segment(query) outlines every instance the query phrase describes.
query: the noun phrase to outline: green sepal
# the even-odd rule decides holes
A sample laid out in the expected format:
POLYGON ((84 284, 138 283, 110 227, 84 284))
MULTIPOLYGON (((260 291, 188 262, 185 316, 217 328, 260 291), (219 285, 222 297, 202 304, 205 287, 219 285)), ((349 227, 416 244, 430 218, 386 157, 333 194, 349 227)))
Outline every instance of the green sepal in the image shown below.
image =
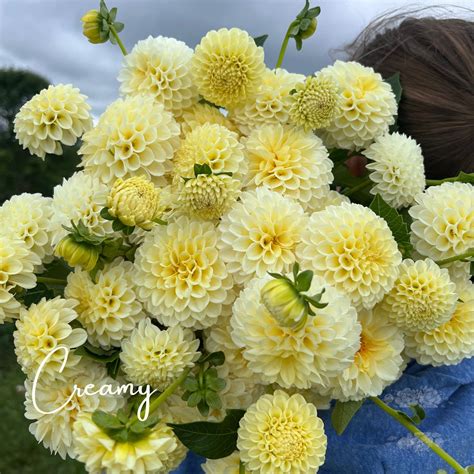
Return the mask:
POLYGON ((253 38, 255 43, 257 47, 263 47, 264 44, 268 37, 268 34, 266 34, 256 37, 253 38))

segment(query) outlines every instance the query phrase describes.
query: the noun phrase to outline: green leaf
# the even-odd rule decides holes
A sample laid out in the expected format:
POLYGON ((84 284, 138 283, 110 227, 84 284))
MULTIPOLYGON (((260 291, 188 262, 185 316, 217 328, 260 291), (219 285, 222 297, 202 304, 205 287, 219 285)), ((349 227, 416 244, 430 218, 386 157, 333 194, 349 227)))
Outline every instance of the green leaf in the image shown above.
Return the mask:
POLYGON ((299 22, 295 22, 295 24, 291 27, 289 31, 290 35, 294 37, 294 36, 298 35, 300 29, 300 25, 299 22))
POLYGON ((293 274, 294 281, 296 282, 300 268, 300 266, 298 262, 295 262, 293 266, 292 272, 293 274))
POLYGON ((124 426, 119 419, 115 416, 100 410, 96 410, 92 415, 92 420, 97 426, 103 430, 120 429, 124 426))
POLYGON ((398 410, 397 409, 397 414, 403 418, 410 423, 414 423, 414 421, 409 415, 402 411, 398 410))
POLYGON ((198 364, 203 364, 207 362, 209 365, 214 366, 218 366, 222 365, 225 361, 225 355, 223 351, 216 351, 218 352, 213 352, 206 355, 200 356, 202 357, 198 360, 198 364))
POLYGON ((111 216, 107 207, 104 207, 100 212, 100 216, 106 220, 112 221, 116 219, 112 215, 111 216))
POLYGON ((313 272, 310 270, 305 270, 298 275, 296 281, 296 286, 298 291, 303 292, 308 291, 311 285, 311 284, 313 277, 313 272))
POLYGON ((331 422, 333 427, 338 435, 342 435, 345 430, 354 416, 360 408, 364 402, 364 399, 359 401, 353 401, 343 402, 337 401, 332 411, 331 416, 331 422))
POLYGON ((199 411, 202 416, 207 417, 209 414, 209 407, 205 399, 203 399, 198 403, 197 407, 199 411))
POLYGON ((374 198, 369 207, 369 208, 386 221, 398 245, 399 249, 404 257, 405 258, 409 257, 413 249, 410 241, 410 237, 408 227, 405 221, 397 211, 385 202, 381 196, 378 193, 374 198))
POLYGON ((108 14, 108 10, 105 4, 104 0, 100 0, 100 14, 104 17, 106 17, 108 14))
POLYGON ((196 163, 194 166, 194 171, 195 177, 202 174, 207 175, 211 175, 212 173, 212 171, 210 167, 207 163, 201 164, 196 163))
POLYGON ((124 23, 120 22, 114 22, 114 24, 113 25, 117 33, 120 33, 124 28, 124 23))
POLYGON ((115 7, 111 9, 109 13, 109 18, 111 22, 114 22, 116 18, 117 12, 117 8, 115 7))
POLYGON ((413 405, 409 405, 409 406, 413 413, 412 419, 415 424, 419 424, 426 416, 426 414, 423 408, 418 404, 411 404, 413 405))
POLYGON ((227 383, 224 379, 218 377, 212 379, 208 381, 206 381, 206 386, 216 392, 218 392, 224 389, 225 388, 227 383))
POLYGON ((195 377, 190 377, 187 377, 183 383, 183 387, 186 391, 193 392, 197 391, 199 389, 199 385, 198 382, 195 377))
POLYGON ((169 424, 178 438, 188 449, 197 454, 210 459, 219 459, 230 455, 236 449, 237 435, 237 431, 239 427, 239 422, 245 412, 244 410, 228 410, 226 416, 223 421, 219 423, 211 422, 198 422, 183 424, 169 424))
POLYGON ((196 391, 196 392, 191 393, 187 400, 187 403, 189 407, 196 407, 202 400, 202 395, 200 391, 196 391))
POLYGON ((222 403, 220 398, 216 392, 212 390, 207 390, 206 393, 206 402, 209 407, 213 409, 218 409, 222 408, 222 403))
POLYGON ((107 351, 97 347, 93 346, 86 342, 86 343, 74 350, 75 354, 83 356, 105 364, 115 361, 119 357, 120 353, 120 349, 114 349, 107 351))
POLYGON ((25 306, 29 307, 30 305, 38 303, 42 298, 50 299, 54 298, 55 295, 53 290, 43 283, 38 283, 35 287, 26 291, 21 297, 21 299, 25 305, 25 306))
POLYGON ((325 288, 323 288, 321 292, 318 294, 311 296, 309 296, 305 295, 305 300, 309 302, 310 304, 316 308, 321 309, 325 308, 329 304, 327 302, 325 303, 321 303, 321 299, 323 295, 325 292, 325 288))
POLYGON ((120 220, 117 219, 113 221, 112 225, 112 229, 115 231, 120 231, 124 230, 127 226, 120 221, 120 220))
POLYGON ((474 173, 468 173, 470 174, 461 171, 458 176, 458 181, 465 183, 469 183, 474 184, 474 173))
POLYGON ((293 38, 295 39, 296 47, 297 51, 300 51, 302 48, 302 40, 301 38, 297 36, 297 37, 293 38))
POLYGON ((160 420, 161 419, 159 413, 155 412, 155 413, 151 414, 146 420, 142 421, 139 420, 132 424, 130 428, 134 433, 142 433, 149 428, 150 428, 156 425, 160 420))
POLYGON ((473 474, 474 472, 474 465, 469 465, 471 466, 466 466, 466 469, 469 474, 473 474))
POLYGON ((114 379, 116 379, 119 371, 120 365, 120 359, 118 356, 116 359, 106 364, 107 374, 114 379))
POLYGON ((320 15, 321 9, 319 6, 309 9, 306 15, 307 18, 311 18, 311 19, 316 17, 320 15))
POLYGON ((305 16, 309 9, 309 0, 305 0, 305 5, 303 8, 298 14, 296 18, 298 19, 302 19, 305 16))
POLYGON ((402 94, 403 90, 400 80, 400 74, 401 73, 397 72, 385 80, 391 87, 396 99, 397 105, 398 105, 401 99, 402 94))
POLYGON ((268 34, 266 34, 256 37, 253 38, 256 45, 259 46, 263 47, 264 44, 268 37, 268 34))
POLYGON ((349 154, 348 150, 333 148, 329 150, 329 157, 335 164, 344 162, 349 158, 349 154))

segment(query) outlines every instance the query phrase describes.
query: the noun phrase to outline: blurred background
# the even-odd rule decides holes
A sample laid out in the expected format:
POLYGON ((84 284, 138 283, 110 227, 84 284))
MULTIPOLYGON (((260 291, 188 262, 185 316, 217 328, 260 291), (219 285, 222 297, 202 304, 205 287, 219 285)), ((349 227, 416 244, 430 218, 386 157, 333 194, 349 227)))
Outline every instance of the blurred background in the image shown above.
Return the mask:
MULTIPOLYGON (((82 36, 81 16, 89 9, 98 8, 99 0, 0 0, 0 204, 14 194, 37 191, 50 196, 54 186, 71 174, 79 161, 76 147, 70 147, 62 157, 46 157, 45 162, 21 149, 14 139, 13 120, 20 106, 49 84, 72 83, 88 96, 95 119, 118 95, 118 83, 116 79, 122 59, 119 48, 110 44, 92 45, 82 36)), ((119 7, 118 20, 126 24, 121 37, 129 51, 138 40, 159 35, 175 37, 194 47, 208 30, 235 26, 246 30, 253 36, 269 34, 265 47, 266 64, 272 68, 276 60, 282 39, 289 24, 305 3, 300 0, 107 0, 108 7, 119 7)), ((11 336, 13 325, 3 325, 0 331, 0 474, 23 474, 76 473, 83 472, 82 467, 71 461, 65 462, 47 452, 28 432, 28 424, 23 415, 23 377, 15 361, 11 336)), ((344 56, 343 49, 377 16, 396 9, 405 11, 428 8, 424 14, 430 15, 430 7, 442 6, 447 3, 426 0, 415 3, 398 0, 323 0, 318 2, 313 0, 311 4, 322 8, 316 35, 304 43, 303 50, 297 53, 292 43, 288 49, 283 66, 293 72, 309 74, 344 56)), ((474 6, 473 0, 451 0, 449 4, 457 16, 473 15, 461 8, 474 6)))

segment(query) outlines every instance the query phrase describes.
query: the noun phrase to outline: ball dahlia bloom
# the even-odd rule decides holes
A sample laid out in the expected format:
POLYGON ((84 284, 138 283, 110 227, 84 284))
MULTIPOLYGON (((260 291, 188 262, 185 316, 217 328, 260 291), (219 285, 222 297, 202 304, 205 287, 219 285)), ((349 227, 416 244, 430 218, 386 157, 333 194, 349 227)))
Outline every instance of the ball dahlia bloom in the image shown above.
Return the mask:
POLYGON ((224 458, 216 459, 207 459, 205 463, 201 466, 205 474, 249 474, 249 471, 244 467, 242 472, 240 469, 240 456, 238 451, 236 451, 230 455, 224 458))
POLYGON ((30 153, 44 159, 46 154, 62 155, 62 145, 73 146, 81 135, 92 127, 92 120, 89 113, 90 107, 85 100, 88 98, 70 84, 58 84, 44 89, 23 105, 16 116, 14 122, 14 130, 18 141, 23 148, 28 149, 30 153))
POLYGON ((322 420, 317 415, 316 406, 306 402, 302 395, 296 394, 291 396, 278 389, 273 395, 264 395, 256 403, 249 407, 239 425, 237 445, 241 459, 250 471, 266 473, 276 472, 301 474, 317 472, 325 459, 327 441, 322 420))
POLYGON ((211 124, 215 124, 223 126, 229 129, 230 131, 238 133, 240 131, 229 117, 222 114, 219 108, 209 104, 203 103, 196 103, 191 107, 183 111, 183 112, 177 119, 180 125, 182 136, 186 135, 195 128, 208 123, 211 124))

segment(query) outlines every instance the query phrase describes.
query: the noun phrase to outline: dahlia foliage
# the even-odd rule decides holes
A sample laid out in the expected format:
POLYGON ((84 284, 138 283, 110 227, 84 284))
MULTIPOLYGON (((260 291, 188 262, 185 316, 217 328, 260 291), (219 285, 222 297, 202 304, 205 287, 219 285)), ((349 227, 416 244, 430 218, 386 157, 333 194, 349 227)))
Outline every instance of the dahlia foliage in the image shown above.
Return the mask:
MULTIPOLYGON (((333 423, 339 433, 346 425, 337 417, 344 405, 375 397, 401 376, 410 359, 437 366, 455 364, 474 355, 474 292, 468 269, 474 254, 474 192, 472 175, 463 174, 444 183, 425 180, 422 150, 413 139, 395 131, 401 87, 397 77, 387 78, 355 62, 338 61, 308 77, 283 70, 280 59, 275 70, 266 65, 262 41, 237 28, 208 31, 194 50, 179 40, 160 36, 139 41, 128 54, 118 35, 123 26, 101 1, 101 9, 84 15, 84 33, 92 43, 117 42, 125 55, 119 76, 121 96, 93 123, 86 97, 71 85, 52 85, 25 103, 14 120, 18 142, 41 159, 56 160, 64 148, 80 140, 80 169, 55 188, 52 199, 34 193, 14 196, 0 207, 0 323, 14 324, 15 353, 26 378, 26 417, 32 422, 30 431, 50 452, 80 460, 89 473, 165 473, 177 468, 190 449, 208 459, 203 466, 205 473, 315 473, 325 461, 327 440, 318 410, 334 406, 333 423), (362 176, 352 176, 345 162, 356 154, 368 160, 362 176), (216 444, 214 433, 233 433, 216 444)), ((315 31, 319 8, 307 4, 289 28, 284 45, 293 37, 298 49, 315 31)))

